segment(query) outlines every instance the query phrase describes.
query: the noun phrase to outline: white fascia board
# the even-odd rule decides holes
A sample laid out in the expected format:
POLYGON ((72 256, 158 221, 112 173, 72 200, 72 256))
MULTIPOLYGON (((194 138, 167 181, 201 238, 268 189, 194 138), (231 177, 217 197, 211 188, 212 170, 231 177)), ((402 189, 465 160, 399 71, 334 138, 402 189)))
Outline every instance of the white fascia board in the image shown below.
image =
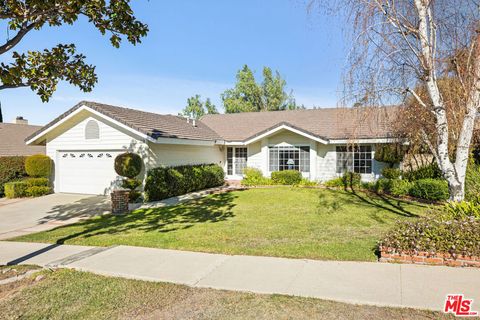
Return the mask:
POLYGON ((258 141, 275 133, 282 130, 287 130, 292 132, 323 144, 328 144, 328 141, 314 136, 297 129, 291 127, 287 125, 282 125, 278 127, 277 127, 262 134, 244 142, 244 144, 250 144, 254 142, 258 141))
POLYGON ((149 136, 136 130, 129 127, 120 122, 97 111, 87 106, 83 105, 82 106, 44 131, 35 136, 26 142, 27 145, 29 145, 43 136, 60 126, 68 120, 83 111, 87 111, 114 124, 130 132, 134 133, 134 134, 152 142, 155 142, 155 140, 149 136))
POLYGON ((246 145, 246 143, 245 142, 237 141, 230 141, 223 143, 228 146, 244 145, 246 145))
POLYGON ((159 144, 168 144, 185 145, 189 145, 208 146, 213 146, 215 145, 215 141, 211 140, 201 140, 191 139, 171 138, 167 138, 161 137, 154 140, 153 141, 154 143, 159 144))
POLYGON ((355 143, 359 144, 386 143, 393 143, 398 142, 401 140, 397 138, 368 138, 366 139, 336 139, 329 140, 329 144, 344 144, 355 143))

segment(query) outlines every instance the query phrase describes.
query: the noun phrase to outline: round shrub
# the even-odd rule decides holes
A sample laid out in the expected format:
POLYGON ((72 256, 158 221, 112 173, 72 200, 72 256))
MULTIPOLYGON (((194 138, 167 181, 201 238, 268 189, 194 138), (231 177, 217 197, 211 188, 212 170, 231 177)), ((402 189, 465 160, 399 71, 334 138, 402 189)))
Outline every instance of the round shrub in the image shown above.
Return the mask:
POLYGON ((294 170, 283 170, 285 171, 280 171, 272 172, 271 175, 271 179, 274 184, 285 185, 294 185, 299 183, 302 179, 302 177, 301 172, 294 170))
POLYGON ((241 180, 242 185, 249 186, 253 186, 270 185, 272 184, 271 179, 264 177, 260 169, 255 168, 251 168, 247 167, 243 171, 244 176, 243 177, 242 182, 241 180))
POLYGON ((395 168, 383 168, 381 172, 383 177, 389 179, 399 179, 401 175, 401 171, 399 169, 395 168))
POLYGON ((410 191, 413 185, 413 183, 406 180, 394 179, 392 180, 391 180, 389 188, 391 189, 389 191, 392 195, 397 196, 405 196, 410 194, 410 191))
POLYGON ((427 200, 431 200, 438 201, 447 200, 449 197, 448 183, 444 180, 434 179, 422 179, 414 182, 410 190, 410 194, 411 196, 427 200))
POLYGON ((143 164, 142 158, 136 153, 127 152, 119 155, 115 158, 115 170, 118 175, 132 179, 139 175, 141 172, 143 164))
POLYGON ((39 154, 37 155, 28 156, 25 160, 25 170, 28 175, 32 177, 38 177, 49 178, 51 174, 52 166, 52 161, 49 156, 39 154))

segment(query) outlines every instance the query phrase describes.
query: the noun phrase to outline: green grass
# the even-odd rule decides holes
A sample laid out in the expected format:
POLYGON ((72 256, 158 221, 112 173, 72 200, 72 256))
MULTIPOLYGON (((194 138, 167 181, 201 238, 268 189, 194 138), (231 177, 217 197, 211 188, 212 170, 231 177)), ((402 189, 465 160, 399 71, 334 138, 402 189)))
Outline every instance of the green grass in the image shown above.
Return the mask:
POLYGON ((376 244, 385 232, 394 225, 397 220, 414 219, 425 210, 426 206, 416 203, 407 202, 376 195, 350 191, 281 187, 265 189, 253 189, 213 195, 202 199, 175 206, 155 209, 139 210, 125 216, 118 217, 109 215, 93 218, 73 225, 60 227, 53 230, 19 237, 12 240, 102 246, 127 245, 234 254, 274 256, 317 259, 373 261, 377 258, 375 254, 376 244))
POLYGON ((393 319, 445 319, 449 317, 440 313, 418 310, 355 305, 314 299, 274 295, 265 295, 208 289, 192 288, 180 285, 148 282, 100 276, 89 273, 61 269, 56 271, 43 271, 44 278, 38 281, 34 281, 36 274, 27 279, 6 285, 0 286, 0 307, 2 319, 181 319, 393 319))

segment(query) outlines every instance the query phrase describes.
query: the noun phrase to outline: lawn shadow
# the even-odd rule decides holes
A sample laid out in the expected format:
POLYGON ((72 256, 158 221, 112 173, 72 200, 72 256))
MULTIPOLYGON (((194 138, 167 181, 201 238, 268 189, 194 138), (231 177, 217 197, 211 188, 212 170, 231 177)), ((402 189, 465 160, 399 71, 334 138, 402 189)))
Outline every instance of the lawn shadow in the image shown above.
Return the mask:
POLYGON ((369 191, 359 192, 356 191, 355 188, 344 188, 345 192, 355 197, 364 203, 393 213, 405 217, 419 217, 419 215, 412 212, 405 208, 406 205, 411 205, 420 206, 418 203, 411 202, 404 200, 396 199, 386 195, 369 191))
MULTIPOLYGON (((158 208, 146 209, 141 209, 122 216, 106 215, 86 220, 75 224, 74 226, 83 228, 82 230, 57 240, 56 244, 63 244, 67 241, 72 239, 81 237, 86 238, 105 234, 114 235, 125 233, 130 231, 157 232, 165 233, 194 227, 196 224, 221 222, 234 217, 234 214, 232 210, 235 205, 233 201, 237 196, 231 192, 225 192, 201 198, 177 205, 158 208)), ((63 226, 54 230, 70 227, 68 226, 63 226)))

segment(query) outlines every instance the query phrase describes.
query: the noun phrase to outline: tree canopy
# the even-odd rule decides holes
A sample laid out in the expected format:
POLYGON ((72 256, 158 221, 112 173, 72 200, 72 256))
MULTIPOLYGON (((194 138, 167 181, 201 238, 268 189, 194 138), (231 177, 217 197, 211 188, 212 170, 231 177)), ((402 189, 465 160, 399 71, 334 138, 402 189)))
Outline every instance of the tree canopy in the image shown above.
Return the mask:
POLYGON ((227 90, 221 94, 224 107, 226 113, 252 112, 263 111, 273 111, 295 109, 299 109, 291 93, 289 94, 285 91, 286 83, 277 70, 274 74, 270 67, 263 67, 263 82, 257 83, 253 72, 246 64, 237 74, 235 87, 227 90))
POLYGON ((218 114, 217 108, 211 101, 208 97, 204 103, 201 99, 201 96, 197 94, 197 95, 191 97, 187 99, 187 106, 181 111, 180 115, 191 118, 197 119, 201 117, 206 114, 218 114))
POLYGON ((147 25, 137 20, 130 5, 130 0, 92 0, 88 1, 78 0, 61 1, 47 0, 2 0, 0 4, 0 18, 6 22, 10 31, 15 32, 13 36, 6 39, 4 43, 0 45, 0 54, 4 60, 10 60, 0 64, 0 90, 13 88, 28 87, 40 96, 41 100, 45 102, 49 100, 56 88, 59 81, 66 81, 86 92, 91 91, 98 80, 95 70, 95 66, 87 63, 85 55, 78 53, 74 44, 59 44, 53 48, 23 53, 12 51, 9 59, 3 57, 19 44, 28 33, 46 26, 54 27, 66 24, 73 25, 82 15, 103 35, 108 34, 112 46, 118 48, 124 38, 133 45, 140 42, 142 37, 146 36, 148 29, 147 25))

